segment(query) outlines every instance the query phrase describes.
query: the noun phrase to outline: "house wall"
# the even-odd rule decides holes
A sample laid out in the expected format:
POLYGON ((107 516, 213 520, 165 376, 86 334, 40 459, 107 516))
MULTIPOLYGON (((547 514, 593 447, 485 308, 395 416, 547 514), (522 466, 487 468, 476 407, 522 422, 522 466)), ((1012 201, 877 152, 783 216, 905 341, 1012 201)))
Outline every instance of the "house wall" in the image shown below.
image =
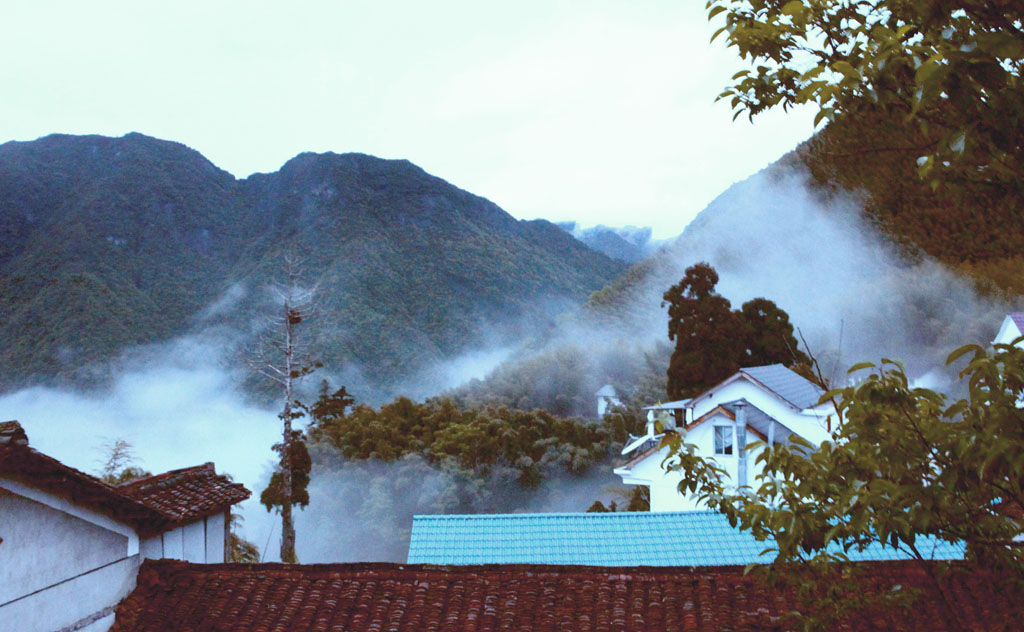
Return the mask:
POLYGON ((225 513, 213 515, 182 526, 145 540, 139 545, 143 559, 158 559, 162 558, 177 559, 197 563, 220 563, 225 561, 225 513))
POLYGON ((226 512, 210 516, 205 519, 206 525, 206 555, 205 559, 206 563, 219 563, 227 561, 225 548, 226 544, 228 529, 228 524, 226 512))
POLYGON ((30 487, 17 480, 0 477, 0 576, 0 632, 50 632, 70 627, 98 632, 106 629, 100 622, 133 587, 139 561, 138 542, 132 529, 105 516, 74 505, 64 499, 30 487))
POLYGON ((996 336, 992 342, 994 344, 1010 344, 1018 337, 1022 335, 1022 333, 1010 316, 1006 316, 996 336))
MULTIPOLYGON (((679 472, 666 472, 662 464, 669 452, 666 447, 634 465, 630 470, 630 475, 622 477, 625 483, 650 486, 651 493, 651 511, 685 511, 708 508, 696 500, 699 493, 693 496, 679 492, 678 485, 683 479, 679 472)), ((690 430, 686 435, 686 442, 695 445, 704 458, 716 461, 727 473, 731 481, 737 481, 739 457, 737 452, 734 433, 734 454, 730 456, 726 455, 714 455, 714 425, 734 426, 733 420, 723 414, 716 415, 690 430)), ((763 470, 763 464, 756 462, 761 448, 746 451, 747 465, 747 485, 756 484, 756 478, 763 470)), ((747 444, 760 440, 748 427, 747 444)))

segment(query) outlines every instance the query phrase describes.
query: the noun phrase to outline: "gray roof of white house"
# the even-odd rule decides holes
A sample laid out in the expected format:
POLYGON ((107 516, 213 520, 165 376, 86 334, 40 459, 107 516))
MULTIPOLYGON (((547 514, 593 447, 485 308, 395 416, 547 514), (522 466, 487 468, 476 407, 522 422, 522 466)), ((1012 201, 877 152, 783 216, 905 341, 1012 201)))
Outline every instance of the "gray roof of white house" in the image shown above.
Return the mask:
POLYGON ((692 399, 685 399, 681 400, 677 400, 643 407, 642 410, 672 410, 684 408, 688 406, 692 399))
POLYGON ((611 384, 606 384, 600 389, 595 393, 595 396, 602 397, 617 397, 616 392, 614 388, 611 384))
MULTIPOLYGON (((791 430, 763 411, 744 399, 723 403, 724 408, 735 414, 739 403, 745 404, 745 420, 747 425, 755 429, 766 437, 772 435, 777 444, 790 445, 789 437, 793 434, 791 430), (776 424, 774 432, 768 430, 772 423, 776 424)), ((750 441, 756 440, 751 437, 750 441)))
POLYGON ((756 380, 785 400, 801 410, 815 406, 824 392, 821 388, 781 364, 774 364, 765 366, 745 368, 739 370, 756 380))
POLYGON ((1012 320, 1019 330, 1024 334, 1024 312, 1011 312, 1007 314, 1012 320))

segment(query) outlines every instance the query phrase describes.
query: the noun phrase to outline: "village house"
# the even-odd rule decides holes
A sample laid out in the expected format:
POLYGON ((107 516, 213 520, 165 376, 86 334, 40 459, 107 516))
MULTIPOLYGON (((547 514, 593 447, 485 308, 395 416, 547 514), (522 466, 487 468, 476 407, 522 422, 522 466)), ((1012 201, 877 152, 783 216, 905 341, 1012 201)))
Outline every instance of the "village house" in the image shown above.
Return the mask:
POLYGON ((1012 344, 1014 340, 1024 335, 1024 312, 1011 312, 1006 315, 997 334, 991 344, 1012 344))
POLYGON ((606 384, 595 393, 597 400, 597 419, 601 418, 615 407, 622 406, 622 402, 618 397, 615 388, 610 384, 606 384))
POLYGON ((751 442, 760 441, 765 445, 786 444, 793 433, 816 445, 828 438, 836 415, 831 402, 818 403, 824 391, 816 385, 780 364, 741 369, 724 381, 690 399, 647 406, 648 420, 645 436, 631 438, 622 451, 622 455, 632 455, 631 460, 613 471, 627 484, 650 486, 651 511, 682 511, 702 508, 696 498, 683 495, 677 489, 682 476, 676 472, 667 472, 662 465, 669 449, 660 446, 661 428, 685 431, 685 441, 696 446, 700 456, 714 460, 726 470, 731 481, 740 486, 752 484, 761 471, 755 460, 761 448, 745 449, 751 442))
POLYGON ((115 605, 134 588, 139 565, 145 559, 166 558, 205 563, 224 563, 229 553, 230 507, 251 495, 245 487, 217 474, 212 463, 151 476, 120 486, 109 485, 33 449, 20 423, 0 422, 0 632, 104 632, 113 624, 115 605))

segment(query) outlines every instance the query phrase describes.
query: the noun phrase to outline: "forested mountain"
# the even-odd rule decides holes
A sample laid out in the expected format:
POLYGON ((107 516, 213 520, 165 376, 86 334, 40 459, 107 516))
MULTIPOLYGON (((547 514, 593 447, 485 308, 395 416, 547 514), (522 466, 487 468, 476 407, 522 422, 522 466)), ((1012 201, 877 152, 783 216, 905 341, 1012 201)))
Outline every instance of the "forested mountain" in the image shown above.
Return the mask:
POLYGON ((258 314, 270 309, 266 286, 281 273, 282 254, 294 251, 305 261, 304 284, 319 286, 318 322, 311 325, 323 363, 338 370, 356 364, 372 387, 394 383, 488 339, 493 344, 512 339, 558 315, 551 308, 577 304, 621 273, 625 265, 591 250, 546 220, 518 221, 487 200, 461 190, 406 161, 384 160, 360 154, 303 154, 286 163, 279 172, 237 180, 185 146, 132 133, 122 138, 57 136, 0 145, 0 355, 0 383, 5 389, 46 378, 78 381, 96 378, 97 367, 129 345, 162 340, 203 326, 198 315, 224 295, 212 321, 248 329, 258 314))

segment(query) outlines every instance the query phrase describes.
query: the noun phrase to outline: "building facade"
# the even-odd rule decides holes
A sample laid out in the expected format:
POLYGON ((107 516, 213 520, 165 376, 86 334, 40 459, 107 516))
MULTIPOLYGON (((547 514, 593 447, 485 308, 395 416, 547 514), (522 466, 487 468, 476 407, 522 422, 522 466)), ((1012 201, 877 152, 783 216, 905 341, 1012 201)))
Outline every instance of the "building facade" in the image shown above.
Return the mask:
POLYGON ((226 558, 230 506, 250 496, 247 489, 216 473, 212 463, 157 475, 122 486, 111 486, 33 449, 18 422, 4 422, 0 424, 0 632, 105 632, 113 623, 115 605, 134 588, 139 565, 145 559, 171 558, 196 562, 224 562, 226 558))

